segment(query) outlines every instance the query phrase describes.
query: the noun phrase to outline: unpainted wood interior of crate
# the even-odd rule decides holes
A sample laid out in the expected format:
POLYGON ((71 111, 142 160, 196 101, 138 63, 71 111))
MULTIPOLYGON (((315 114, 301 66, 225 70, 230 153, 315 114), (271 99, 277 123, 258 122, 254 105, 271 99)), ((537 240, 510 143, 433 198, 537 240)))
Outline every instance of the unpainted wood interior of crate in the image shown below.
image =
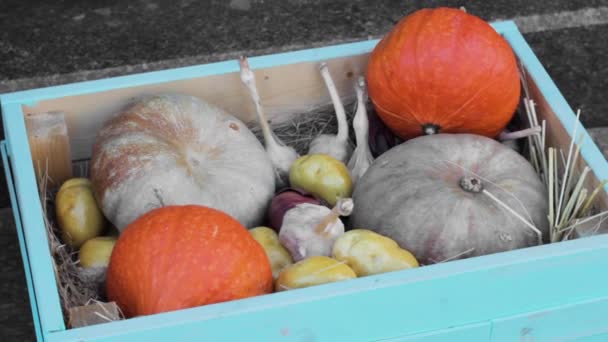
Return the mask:
MULTIPOLYGON (((241 82, 239 72, 168 82, 162 82, 157 84, 112 90, 91 94, 66 97, 39 102, 34 106, 23 106, 24 115, 31 115, 53 111, 60 111, 64 112, 70 139, 72 160, 89 159, 96 134, 103 124, 112 116, 116 114, 130 102, 139 96, 165 92, 189 94, 198 97, 223 109, 247 123, 255 120, 255 107, 245 87, 241 82)), ((291 115, 309 112, 316 107, 329 104, 331 100, 319 71, 320 62, 306 62, 255 70, 258 90, 269 121, 273 122, 290 119, 291 115)), ((340 58, 325 61, 341 96, 350 98, 354 97, 354 83, 357 77, 364 73, 368 55, 359 55, 354 57, 340 58)))
MULTIPOLYGON (((54 111, 60 111, 64 113, 68 129, 72 161, 87 160, 90 156, 96 134, 102 125, 131 101, 139 96, 165 92, 178 92, 197 96, 224 109, 247 123, 255 121, 255 108, 246 89, 242 84, 238 71, 231 73, 112 90, 97 93, 65 97, 40 102, 33 106, 23 106, 24 115, 34 115, 54 111)), ((331 103, 329 94, 318 69, 320 62, 303 62, 255 70, 258 89, 269 120, 274 122, 291 119, 293 115, 305 113, 316 107, 331 103)), ((323 61, 327 63, 340 95, 346 100, 354 97, 354 83, 357 77, 364 74, 369 53, 323 61)), ((561 147, 567 155, 570 137, 532 79, 528 79, 531 95, 537 105, 538 120, 546 120, 547 134, 547 146, 561 147)), ((598 202, 600 210, 608 210, 608 194, 601 190, 598 202)), ((592 192, 600 182, 592 171, 585 185, 592 192)), ((578 158, 575 169, 580 173, 586 164, 582 158, 578 158)))

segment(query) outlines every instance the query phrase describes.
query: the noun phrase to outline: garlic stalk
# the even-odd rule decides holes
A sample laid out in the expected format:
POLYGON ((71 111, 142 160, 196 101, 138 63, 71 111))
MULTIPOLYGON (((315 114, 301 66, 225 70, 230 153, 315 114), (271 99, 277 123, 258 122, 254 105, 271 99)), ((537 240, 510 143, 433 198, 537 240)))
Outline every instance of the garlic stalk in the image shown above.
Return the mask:
POLYGON ((344 199, 338 199, 335 206, 331 209, 330 213, 323 218, 315 227, 315 232, 324 236, 328 236, 331 231, 332 225, 338 220, 340 216, 347 216, 351 214, 354 206, 352 199, 348 198, 344 199))
POLYGON ((257 118, 261 128, 267 153, 275 170, 275 176, 276 188, 280 189, 289 185, 289 171, 292 164, 299 156, 295 149, 287 145, 277 137, 271 129, 267 121, 260 97, 257 90, 255 76, 249 66, 248 60, 245 56, 241 56, 240 61, 240 78, 244 85, 248 88, 251 98, 255 105, 256 109, 257 118))
POLYGON ((321 134, 313 139, 310 144, 308 154, 313 154, 322 153, 327 154, 340 161, 346 163, 352 150, 348 142, 349 134, 349 128, 344 106, 338 94, 336 87, 330 74, 326 63, 321 63, 320 68, 320 73, 329 92, 336 114, 338 125, 338 131, 336 135, 326 134, 321 134))
POLYGON ((284 216, 282 225, 279 232, 279 239, 281 243, 289 252, 295 262, 313 256, 331 256, 331 250, 336 239, 344 233, 345 228, 340 216, 347 216, 351 214, 354 206, 352 198, 340 198, 331 210, 327 206, 307 203, 302 203, 287 211, 284 216))
POLYGON ((537 126, 532 127, 513 132, 506 130, 505 130, 499 134, 498 140, 502 142, 505 141, 514 140, 528 137, 534 135, 540 135, 541 131, 541 126, 537 125, 537 126))
POLYGON ((355 132, 356 142, 356 147, 347 165, 352 177, 353 183, 357 183, 358 179, 364 174, 372 163, 374 159, 370 150, 368 141, 369 135, 369 124, 366 106, 366 98, 364 97, 365 87, 365 81, 363 76, 360 76, 355 86, 355 90, 357 98, 357 107, 355 115, 353 119, 353 127, 355 132))

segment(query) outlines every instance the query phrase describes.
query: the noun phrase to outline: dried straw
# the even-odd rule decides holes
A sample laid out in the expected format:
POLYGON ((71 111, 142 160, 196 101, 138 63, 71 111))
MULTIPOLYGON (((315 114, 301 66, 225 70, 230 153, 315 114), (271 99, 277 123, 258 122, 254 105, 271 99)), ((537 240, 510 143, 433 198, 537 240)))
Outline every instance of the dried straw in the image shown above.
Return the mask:
MULTIPOLYGON (((294 114, 292 119, 278 123, 274 123, 270 122, 270 126, 276 136, 280 138, 284 143, 294 148, 301 155, 306 154, 311 141, 320 134, 337 134, 337 120, 333 105, 331 103, 326 105, 322 105, 305 113, 298 114, 294 114)), ((352 121, 355 112, 356 100, 343 103, 346 109, 346 115, 350 130, 349 137, 349 142, 354 148, 354 132, 352 128, 352 121)), ((260 125, 256 122, 251 122, 248 126, 250 129, 263 144, 263 139, 260 125)))
POLYGON ((39 189, 40 198, 44 215, 44 221, 47 232, 51 254, 54 262, 53 265, 65 322, 69 322, 69 310, 74 307, 86 305, 92 301, 105 301, 102 284, 106 274, 97 270, 86 270, 78 266, 78 253, 69 246, 61 241, 60 232, 55 222, 54 200, 56 192, 46 188, 50 179, 48 173, 48 161, 45 169, 37 168, 40 170, 44 170, 44 174, 40 175, 41 183, 39 189))
MULTIPOLYGON (((549 225, 549 242, 554 243, 574 238, 572 232, 580 226, 592 219, 598 218, 597 229, 587 236, 600 233, 600 227, 608 213, 607 209, 600 213, 595 201, 600 190, 604 188, 607 180, 601 180, 600 184, 591 191, 585 187, 584 183, 590 171, 590 167, 584 167, 582 171, 578 173, 575 166, 580 157, 580 151, 582 143, 582 135, 577 135, 579 128, 581 112, 579 108, 576 115, 575 126, 572 128, 573 132, 566 154, 563 148, 546 146, 546 121, 542 120, 540 135, 528 136, 527 143, 527 157, 534 167, 547 189, 548 193, 549 214, 547 218, 549 225), (561 169, 559 165, 558 150, 561 158, 561 169)), ((539 126, 535 103, 530 94, 525 70, 520 63, 520 73, 524 92, 522 98, 524 110, 524 125, 531 127, 539 126)))

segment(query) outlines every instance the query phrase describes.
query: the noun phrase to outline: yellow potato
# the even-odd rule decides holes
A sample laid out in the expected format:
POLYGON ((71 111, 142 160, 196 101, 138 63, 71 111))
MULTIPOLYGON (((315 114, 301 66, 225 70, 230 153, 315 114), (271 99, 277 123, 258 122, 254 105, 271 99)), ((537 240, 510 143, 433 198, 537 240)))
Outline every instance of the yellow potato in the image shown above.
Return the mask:
POLYGON ((353 190, 353 182, 348 169, 345 164, 334 158, 326 154, 313 154, 302 156, 295 161, 290 168, 289 177, 289 182, 292 187, 301 189, 325 200, 329 205, 334 206, 338 198, 350 197, 353 190))
POLYGON ((355 272, 345 263, 326 256, 313 256, 302 260, 285 268, 280 274, 275 284, 275 291, 282 291, 306 287, 356 278, 355 272))
POLYGON ((364 276, 411 268, 420 266, 413 254, 406 250, 399 247, 397 243, 393 240, 370 230, 362 229, 355 229, 347 232, 339 237, 334 244, 332 250, 332 256, 337 260, 346 262, 355 272, 359 277, 364 276))
POLYGON ((62 241, 77 250, 87 240, 102 234, 106 225, 106 221, 99 207, 93 194, 92 186, 90 180, 86 178, 72 178, 63 183, 58 192, 55 199, 56 214, 58 223, 62 233, 62 241))
POLYGON ((108 236, 103 236, 97 237, 88 240, 80 247, 79 253, 80 265, 85 268, 100 267, 106 267, 108 266, 112 251, 117 239, 116 237, 108 236))
POLYGON ((256 241, 261 244, 269 258, 272 268, 273 278, 276 279, 281 271, 287 266, 293 263, 292 257, 280 242, 277 234, 272 228, 261 226, 249 229, 249 232, 256 241))

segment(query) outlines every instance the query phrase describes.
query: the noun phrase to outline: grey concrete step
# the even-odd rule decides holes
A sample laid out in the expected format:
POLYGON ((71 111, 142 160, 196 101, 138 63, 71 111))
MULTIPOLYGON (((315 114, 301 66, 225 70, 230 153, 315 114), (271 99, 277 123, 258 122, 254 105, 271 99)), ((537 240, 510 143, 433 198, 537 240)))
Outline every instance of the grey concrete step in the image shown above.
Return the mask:
MULTIPOLYGON (((112 0, 80 2, 74 1, 51 2, 30 0, 1 0, 0 5, 0 92, 30 88, 214 61, 235 57, 242 53, 256 55, 350 41, 381 36, 402 16, 418 8, 444 5, 461 6, 487 20, 514 19, 549 73, 574 109, 582 108, 582 119, 604 152, 608 151, 608 104, 605 98, 608 75, 608 45, 603 37, 608 33, 607 12, 608 0, 560 1, 398 1, 328 0, 235 0, 228 1, 156 0, 117 1, 112 0)), ((10 209, 0 209, 0 297, 0 335, 8 341, 33 341, 31 316, 17 239, 10 209)), ((4 175, 0 172, 0 208, 9 207, 4 175)), ((0 140, 4 136, 0 126, 0 140)))

